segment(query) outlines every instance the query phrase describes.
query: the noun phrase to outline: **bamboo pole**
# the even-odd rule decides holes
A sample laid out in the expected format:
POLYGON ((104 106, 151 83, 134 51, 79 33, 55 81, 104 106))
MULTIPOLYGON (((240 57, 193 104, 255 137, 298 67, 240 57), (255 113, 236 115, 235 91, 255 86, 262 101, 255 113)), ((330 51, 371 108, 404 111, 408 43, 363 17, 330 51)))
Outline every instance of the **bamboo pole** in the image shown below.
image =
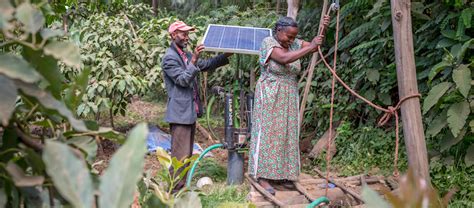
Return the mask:
MULTIPOLYGON (((396 65, 399 95, 400 99, 401 98, 418 93, 416 70, 414 57, 413 40, 410 8, 411 4, 410 0, 391 0, 392 19, 396 65)), ((429 172, 426 145, 421 117, 420 103, 418 96, 407 100, 401 104, 401 112, 403 127, 404 138, 408 155, 409 167, 417 174, 421 177, 429 181, 429 172)))
MULTIPOLYGON (((302 100, 300 104, 300 111, 299 116, 300 114, 299 126, 301 127, 302 126, 302 122, 304 118, 304 113, 306 105, 307 99, 311 84, 313 76, 314 69, 318 60, 318 52, 314 52, 311 61, 309 71, 308 69, 308 74, 302 100)), ((321 14, 321 16, 318 29, 318 36, 322 31, 322 23, 324 15, 327 13, 328 4, 328 0, 324 0, 323 7, 321 14)))

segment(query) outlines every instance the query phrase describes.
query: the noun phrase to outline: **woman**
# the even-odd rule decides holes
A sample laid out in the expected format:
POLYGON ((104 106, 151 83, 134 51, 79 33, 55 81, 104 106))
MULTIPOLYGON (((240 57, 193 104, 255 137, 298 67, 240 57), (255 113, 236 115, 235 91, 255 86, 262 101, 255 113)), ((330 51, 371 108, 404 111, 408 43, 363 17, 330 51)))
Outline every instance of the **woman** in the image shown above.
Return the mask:
MULTIPOLYGON (((261 75, 256 85, 253 115, 252 121, 253 125, 251 136, 249 163, 249 174, 253 177, 258 180, 259 184, 269 192, 275 195, 275 191, 268 180, 289 181, 296 181, 300 172, 299 139, 299 98, 297 82, 297 76, 301 70, 300 58, 309 53, 315 52, 322 41, 322 36, 317 36, 310 43, 296 38, 298 31, 297 23, 291 17, 281 17, 277 22, 275 26, 273 36, 265 38, 262 42, 259 59, 261 66, 261 75)), ((329 17, 324 17, 323 25, 327 26, 329 22, 329 17)))

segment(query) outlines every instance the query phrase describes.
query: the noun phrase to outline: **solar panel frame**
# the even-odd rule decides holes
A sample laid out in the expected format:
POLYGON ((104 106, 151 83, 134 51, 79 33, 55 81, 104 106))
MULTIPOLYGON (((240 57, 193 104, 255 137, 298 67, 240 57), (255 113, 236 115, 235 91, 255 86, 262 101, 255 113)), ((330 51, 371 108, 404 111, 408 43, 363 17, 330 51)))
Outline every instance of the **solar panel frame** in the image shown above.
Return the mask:
POLYGON ((211 44, 205 47, 204 51, 209 51, 229 53, 234 53, 249 54, 258 55, 261 42, 255 44, 255 39, 257 35, 261 37, 263 32, 268 31, 270 37, 272 34, 272 30, 268 28, 251 27, 241 26, 227 25, 213 24, 209 24, 202 40, 203 45, 208 39, 208 37, 211 27, 215 26, 224 28, 221 34, 217 31, 217 35, 221 35, 221 37, 218 44, 216 43, 216 39, 212 39, 211 44), (244 30, 249 29, 254 31, 253 39, 252 40, 254 44, 252 47, 254 49, 250 49, 249 45, 242 45, 240 40, 240 31, 244 30), (224 36, 226 28, 238 28, 238 34, 236 39, 229 37, 224 36), (235 47, 233 48, 226 47, 222 47, 222 42, 224 39, 228 40, 223 43, 225 44, 229 44, 225 46, 230 46, 234 43, 228 41, 232 40, 236 40, 235 47), (258 30, 259 34, 256 34, 258 30))

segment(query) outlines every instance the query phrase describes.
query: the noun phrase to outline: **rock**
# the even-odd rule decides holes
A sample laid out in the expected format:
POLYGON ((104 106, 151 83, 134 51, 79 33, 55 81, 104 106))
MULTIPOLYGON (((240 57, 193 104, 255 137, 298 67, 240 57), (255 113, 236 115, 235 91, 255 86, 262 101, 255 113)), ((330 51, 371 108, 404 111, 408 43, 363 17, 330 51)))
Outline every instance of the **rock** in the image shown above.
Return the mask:
POLYGON ((206 185, 212 185, 213 183, 212 179, 208 177, 204 177, 200 178, 197 182, 197 185, 195 185, 199 188, 201 188, 204 187, 206 185))

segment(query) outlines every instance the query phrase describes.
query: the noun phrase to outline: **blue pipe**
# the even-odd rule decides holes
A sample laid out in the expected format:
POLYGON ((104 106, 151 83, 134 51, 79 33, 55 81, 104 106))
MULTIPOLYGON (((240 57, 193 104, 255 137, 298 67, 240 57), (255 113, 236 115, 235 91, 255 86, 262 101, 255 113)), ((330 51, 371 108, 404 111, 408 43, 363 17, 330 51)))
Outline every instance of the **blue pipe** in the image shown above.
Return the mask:
POLYGON ((207 148, 202 152, 198 158, 194 163, 188 174, 186 182, 186 186, 188 189, 191 185, 192 178, 194 173, 195 169, 199 163, 202 158, 210 151, 214 149, 223 147, 225 145, 221 144, 215 144, 207 148))

